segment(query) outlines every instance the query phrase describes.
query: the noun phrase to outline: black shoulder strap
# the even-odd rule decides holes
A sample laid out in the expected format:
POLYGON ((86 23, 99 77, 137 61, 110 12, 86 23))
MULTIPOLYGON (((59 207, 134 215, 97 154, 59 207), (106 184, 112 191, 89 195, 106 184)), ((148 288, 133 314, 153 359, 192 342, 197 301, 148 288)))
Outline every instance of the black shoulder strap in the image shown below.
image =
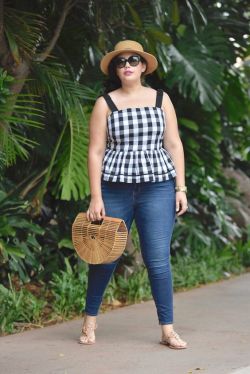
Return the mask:
POLYGON ((107 103, 107 104, 112 112, 118 110, 118 109, 114 103, 109 95, 105 93, 103 96, 107 103))
POLYGON ((157 107, 161 108, 162 104, 163 95, 163 91, 162 89, 158 89, 157 91, 156 102, 156 107, 157 107))

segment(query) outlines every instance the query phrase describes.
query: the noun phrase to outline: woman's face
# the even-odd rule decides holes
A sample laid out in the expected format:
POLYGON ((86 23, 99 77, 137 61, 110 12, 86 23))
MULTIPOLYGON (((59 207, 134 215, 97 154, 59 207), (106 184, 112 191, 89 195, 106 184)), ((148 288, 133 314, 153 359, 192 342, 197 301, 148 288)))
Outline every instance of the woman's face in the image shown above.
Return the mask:
POLYGON ((130 52, 131 53, 127 52, 126 53, 122 53, 116 57, 116 61, 120 62, 116 66, 116 73, 119 78, 122 82, 126 82, 140 80, 141 76, 142 73, 146 71, 146 64, 141 61, 135 66, 132 66, 137 63, 138 59, 140 56, 138 54, 130 52), (124 61, 124 59, 128 59, 131 58, 131 61, 124 61), (135 56, 134 59, 130 57, 135 56), (124 64, 125 62, 125 66, 123 66, 124 64))

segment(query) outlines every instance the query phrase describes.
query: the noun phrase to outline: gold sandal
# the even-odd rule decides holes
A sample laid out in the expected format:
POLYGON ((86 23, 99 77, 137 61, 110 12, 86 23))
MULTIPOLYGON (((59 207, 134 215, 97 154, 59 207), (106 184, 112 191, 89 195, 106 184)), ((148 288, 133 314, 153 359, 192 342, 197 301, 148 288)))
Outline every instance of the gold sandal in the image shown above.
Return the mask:
POLYGON ((186 349, 187 347, 187 343, 181 339, 179 335, 174 331, 172 331, 168 334, 170 335, 163 335, 162 339, 160 342, 160 344, 167 345, 169 348, 174 349, 186 349))
POLYGON ((97 327, 97 323, 95 322, 88 322, 84 321, 82 328, 82 334, 79 339, 79 343, 81 344, 90 345, 95 343, 95 335, 94 331, 97 327))

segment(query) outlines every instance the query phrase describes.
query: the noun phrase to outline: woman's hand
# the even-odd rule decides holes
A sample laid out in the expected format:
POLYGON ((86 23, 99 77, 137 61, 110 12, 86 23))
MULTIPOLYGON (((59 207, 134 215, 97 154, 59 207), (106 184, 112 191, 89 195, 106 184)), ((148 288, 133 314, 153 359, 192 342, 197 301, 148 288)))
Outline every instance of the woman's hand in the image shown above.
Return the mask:
POLYGON ((92 198, 90 202, 89 208, 87 211, 87 219, 90 221, 97 221, 102 220, 105 216, 105 211, 104 204, 102 198, 92 198))
POLYGON ((180 191, 176 191, 176 215, 179 216, 186 212, 188 208, 187 201, 187 197, 185 192, 180 191))

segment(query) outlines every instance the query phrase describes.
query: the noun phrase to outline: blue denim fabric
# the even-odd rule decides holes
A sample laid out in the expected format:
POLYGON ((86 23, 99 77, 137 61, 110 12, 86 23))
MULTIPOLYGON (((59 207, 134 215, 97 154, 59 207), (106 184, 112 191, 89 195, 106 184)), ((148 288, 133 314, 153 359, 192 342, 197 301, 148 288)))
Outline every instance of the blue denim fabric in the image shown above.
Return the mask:
MULTIPOLYGON (((147 269, 153 297, 156 306, 159 324, 169 324, 173 323, 173 294, 172 279, 170 259, 170 244, 176 216, 175 207, 175 178, 170 178, 172 179, 161 182, 126 183, 116 182, 118 183, 102 181, 102 195, 105 207, 106 215, 120 218, 124 220, 129 231, 134 218, 138 230, 140 241, 142 257, 147 269)), ((100 307, 105 289, 118 263, 120 258, 115 261, 108 264, 89 265, 88 280, 88 287, 87 291, 85 313, 89 315, 96 316, 100 307)))

